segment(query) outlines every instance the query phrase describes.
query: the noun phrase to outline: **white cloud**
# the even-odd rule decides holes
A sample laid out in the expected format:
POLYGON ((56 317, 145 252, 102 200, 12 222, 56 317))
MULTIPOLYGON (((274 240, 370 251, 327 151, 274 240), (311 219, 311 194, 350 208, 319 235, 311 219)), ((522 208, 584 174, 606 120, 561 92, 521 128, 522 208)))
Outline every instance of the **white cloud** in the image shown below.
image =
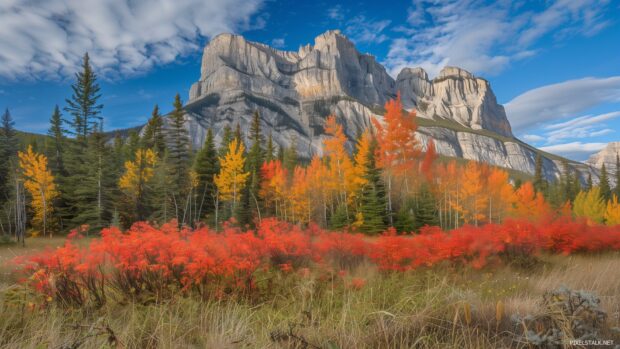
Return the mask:
POLYGON ((358 15, 346 22, 346 26, 344 31, 353 42, 358 43, 381 43, 388 40, 388 36, 383 33, 384 29, 390 25, 391 21, 389 20, 373 20, 369 19, 363 15, 358 15))
POLYGON ((274 38, 271 43, 271 46, 277 48, 283 48, 285 45, 285 39, 283 38, 274 38))
MULTIPOLYGON (((567 118, 601 104, 620 102, 620 76, 605 78, 596 78, 590 77, 544 86, 530 90, 516 97, 505 105, 507 115, 514 130, 521 131, 552 121, 567 118)), ((592 116, 587 116, 579 120, 568 121, 567 127, 571 122, 594 123, 597 119, 586 121, 592 116)), ((603 114, 598 118, 608 118, 611 116, 603 114)), ((559 123, 557 127, 563 127, 559 123)))
POLYGON ((414 0, 408 14, 408 25, 396 28, 403 36, 392 41, 385 63, 392 74, 396 75, 402 68, 409 66, 421 66, 432 76, 436 76, 444 65, 458 66, 478 74, 496 74, 503 70, 513 61, 530 57, 538 51, 533 47, 540 38, 555 31, 560 30, 555 36, 557 40, 572 34, 591 35, 604 27, 602 18, 607 1, 594 2, 587 0, 558 0, 539 12, 523 11, 519 2, 506 1, 484 2, 473 0, 414 0))
POLYGON ((343 10, 341 5, 337 5, 333 7, 328 9, 327 14, 328 18, 335 20, 340 21, 344 19, 344 15, 343 10))
POLYGON ((544 151, 577 160, 584 160, 590 155, 603 149, 608 143, 591 143, 573 142, 568 143, 547 146, 539 148, 544 151))
POLYGON ((144 1, 122 0, 29 0, 5 0, 0 3, 0 59, 0 76, 12 79, 25 77, 44 78, 63 78, 74 72, 84 52, 89 52, 93 63, 104 76, 118 74, 129 75, 145 71, 156 65, 172 62, 179 57, 198 50, 200 42, 219 33, 242 30, 253 26, 252 17, 260 8, 262 0, 172 0, 144 1))

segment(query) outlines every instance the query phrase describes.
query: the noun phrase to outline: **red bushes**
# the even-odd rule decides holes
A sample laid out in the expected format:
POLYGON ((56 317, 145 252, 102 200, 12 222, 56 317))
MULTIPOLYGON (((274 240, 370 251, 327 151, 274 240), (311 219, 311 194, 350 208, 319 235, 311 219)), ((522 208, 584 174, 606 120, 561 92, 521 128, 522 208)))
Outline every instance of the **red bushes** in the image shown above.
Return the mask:
MULTIPOLYGON (((219 233, 206 228, 178 230, 176 222, 172 222, 157 229, 145 223, 138 223, 124 233, 114 228, 103 229, 101 239, 93 241, 87 248, 80 249, 69 240, 63 247, 33 256, 23 262, 31 284, 39 292, 63 301, 81 304, 89 297, 98 302, 105 302, 105 286, 109 286, 130 297, 137 297, 144 293, 159 298, 179 290, 186 292, 194 291, 205 297, 219 297, 229 292, 249 291, 254 288, 254 276, 258 270, 299 271, 306 274, 311 263, 331 264, 338 269, 345 268, 366 258, 375 263, 383 270, 404 271, 445 262, 482 267, 494 259, 504 256, 529 255, 544 251, 564 253, 620 250, 620 227, 593 226, 563 218, 537 223, 527 221, 507 220, 503 225, 491 224, 480 227, 466 226, 448 233, 435 228, 425 228, 420 235, 396 235, 393 229, 374 239, 357 234, 326 232, 314 226, 306 229, 273 219, 264 219, 255 231, 244 232, 228 227, 219 233)), ((363 287, 363 281, 357 280, 351 286, 355 289, 363 287)))

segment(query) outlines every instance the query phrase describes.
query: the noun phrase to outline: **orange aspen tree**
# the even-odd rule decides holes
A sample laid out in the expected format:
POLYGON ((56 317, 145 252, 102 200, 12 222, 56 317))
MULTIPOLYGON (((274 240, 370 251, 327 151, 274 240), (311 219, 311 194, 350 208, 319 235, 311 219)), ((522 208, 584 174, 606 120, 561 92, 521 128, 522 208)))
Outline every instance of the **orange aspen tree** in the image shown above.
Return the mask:
POLYGON ((464 168, 462 185, 460 187, 459 193, 461 197, 463 217, 465 223, 472 223, 477 227, 479 222, 483 221, 486 217, 485 212, 487 201, 485 197, 486 188, 484 175, 485 169, 480 164, 470 160, 464 168))
POLYGON ((329 161, 329 167, 336 185, 337 195, 337 203, 345 206, 347 217, 349 217, 348 205, 353 201, 356 191, 356 175, 354 169, 353 163, 345 147, 347 139, 342 129, 342 126, 337 123, 335 116, 329 116, 326 122, 325 131, 330 138, 324 140, 325 155, 329 161))
POLYGON ((549 205, 545 200, 541 193, 536 193, 533 184, 529 181, 522 184, 520 188, 515 191, 515 203, 513 207, 513 213, 516 217, 529 219, 535 221, 547 215, 552 211, 549 205))
POLYGON ((290 193, 289 197, 291 209, 291 219, 293 222, 304 223, 310 223, 310 211, 309 184, 307 176, 307 170, 300 166, 295 166, 291 186, 289 192, 290 193))
POLYGON ((434 140, 430 139, 420 167, 422 173, 425 177, 428 182, 432 184, 434 176, 433 165, 436 159, 437 159, 437 155, 434 140))
POLYGON ((240 194, 244 187, 250 174, 249 172, 244 172, 245 160, 244 154, 245 148, 242 142, 235 138, 229 143, 227 152, 220 160, 220 172, 214 176, 214 182, 218 190, 217 195, 220 200, 231 202, 231 214, 233 214, 240 194))
MULTIPOLYGON (((42 225, 44 237, 47 233, 47 219, 52 210, 51 202, 59 195, 54 182, 54 178, 51 172, 47 167, 47 156, 33 152, 32 147, 29 145, 26 152, 18 152, 19 161, 19 165, 25 178, 24 186, 32 197, 32 206, 36 212, 32 223, 42 225)), ((50 238, 54 234, 50 230, 50 238)))
POLYGON ((261 176, 263 180, 259 193, 264 200, 266 207, 272 209, 276 217, 285 217, 282 213, 286 204, 287 181, 288 175, 286 168, 284 168, 280 160, 271 160, 271 161, 264 163, 261 169, 261 176))
POLYGON ((417 128, 415 121, 415 112, 408 113, 404 113, 399 93, 396 99, 388 101, 385 105, 386 112, 383 117, 383 123, 373 119, 372 121, 376 131, 376 136, 378 144, 377 151, 377 162, 379 167, 383 169, 386 179, 387 189, 388 209, 390 213, 390 224, 393 225, 392 215, 393 207, 394 178, 397 176, 403 178, 406 193, 410 192, 409 184, 410 178, 415 168, 415 164, 420 152, 418 144, 415 135, 417 128))
POLYGON ((498 168, 494 168, 489 171, 487 179, 488 211, 488 223, 502 223, 502 221, 512 207, 515 200, 513 187, 509 184, 509 176, 507 172, 498 168))

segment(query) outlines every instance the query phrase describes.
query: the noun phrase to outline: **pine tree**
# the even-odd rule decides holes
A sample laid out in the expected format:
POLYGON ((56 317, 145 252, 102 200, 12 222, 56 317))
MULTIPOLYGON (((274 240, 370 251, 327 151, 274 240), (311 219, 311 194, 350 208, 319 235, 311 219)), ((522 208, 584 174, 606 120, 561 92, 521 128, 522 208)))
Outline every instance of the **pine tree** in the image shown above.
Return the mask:
POLYGON ((240 124, 238 122, 236 125, 234 136, 234 138, 240 142, 240 143, 244 143, 243 136, 241 130, 240 124))
POLYGON ((91 67, 88 52, 83 56, 82 69, 75 75, 76 81, 72 86, 73 93, 70 99, 66 99, 67 107, 64 109, 74 118, 67 123, 72 127, 73 132, 83 150, 87 145, 87 137, 93 129, 93 125, 101 123, 102 119, 99 115, 103 108, 103 104, 98 104, 98 101, 101 96, 100 91, 100 87, 96 80, 98 79, 91 67))
POLYGON ((233 139, 233 135, 232 130, 229 125, 226 125, 223 129, 223 133, 219 148, 218 149, 218 156, 221 157, 225 156, 228 151, 228 147, 230 143, 233 139))
POLYGON ((164 153, 166 146, 166 141, 163 126, 163 119, 159 112, 159 109, 157 105, 155 105, 151 117, 147 123, 142 140, 144 147, 152 149, 160 156, 164 153))
POLYGON ((57 176, 62 176, 66 175, 63 157, 64 151, 64 147, 66 140, 64 135, 63 122, 59 107, 55 106, 53 113, 50 119, 50 127, 48 131, 48 135, 50 139, 50 145, 48 148, 48 157, 50 161, 50 166, 53 172, 57 174, 57 176))
POLYGON ((290 174, 292 174, 295 166, 297 165, 298 161, 297 143, 297 139, 293 137, 290 147, 283 149, 283 157, 282 161, 284 166, 290 174))
POLYGON ((421 188, 417 195, 417 202, 414 211, 415 220, 414 227, 415 230, 419 230, 419 228, 426 226, 439 226, 439 221, 436 203, 435 198, 430 190, 428 184, 424 183, 421 188))
POLYGON ((204 145, 197 154, 194 164, 194 170, 197 174, 198 180, 197 195, 198 193, 198 212, 200 219, 206 214, 214 212, 215 205, 216 187, 214 181, 214 177, 219 171, 219 163, 218 154, 216 150, 212 129, 208 129, 204 145))
POLYGON ((265 152, 265 157, 264 162, 269 162, 275 159, 275 151, 272 134, 270 133, 268 138, 266 147, 265 152))
POLYGON ((540 153, 537 153, 536 158, 535 166, 534 187, 537 192, 544 192, 546 188, 546 181, 543 177, 543 161, 542 157, 540 153))
POLYGON ((185 201, 190 186, 189 173, 189 157, 190 153, 188 132, 185 126, 184 112, 182 103, 179 94, 177 94, 173 103, 174 109, 168 116, 169 119, 167 132, 168 144, 168 158, 169 166, 168 166, 171 183, 171 196, 175 210, 175 215, 180 225, 182 223, 179 219, 183 217, 182 213, 184 209, 185 201))
POLYGON ((416 227, 415 218, 415 201, 411 198, 405 200, 399 209, 396 213, 394 219, 394 228, 399 232, 403 233, 407 233, 415 231, 416 227))
POLYGON ((140 147, 141 149, 141 140, 139 135, 137 131, 132 129, 129 133, 129 134, 125 149, 125 153, 124 158, 133 161, 137 152, 140 147))
POLYGON ((16 132, 14 129, 14 122, 8 109, 6 109, 0 121, 0 160, 0 186, 0 200, 3 202, 8 202, 12 194, 12 187, 10 178, 14 167, 14 161, 17 155, 18 143, 16 132))
POLYGON ((376 234, 385 230, 386 226, 385 217, 386 219, 386 205, 385 190, 381 176, 381 171, 376 167, 375 153, 377 144, 376 139, 372 137, 366 160, 366 164, 363 176, 365 183, 361 188, 359 213, 361 213, 362 223, 359 227, 360 231, 370 234, 376 234))
POLYGON ((587 177, 586 187, 584 189, 587 191, 591 190, 593 188, 593 184, 592 177, 591 173, 588 173, 588 179, 587 177))
POLYGON ((611 190, 609 182, 608 175, 605 164, 603 164, 601 168, 600 182, 599 184, 600 190, 600 194, 604 201, 606 202, 611 199, 611 190))
POLYGON ((241 225, 252 224, 252 212, 255 211, 257 216, 260 216, 261 205, 259 196, 260 182, 261 184, 260 170, 265 158, 265 151, 263 148, 264 138, 261 131, 260 122, 260 114, 256 111, 253 115, 253 119, 250 128, 250 138, 251 146, 247 156, 246 169, 250 174, 248 180, 249 182, 242 194, 241 201, 237 214, 237 219, 241 225))
POLYGON ((330 229, 335 230, 341 230, 347 227, 352 223, 348 217, 346 205, 344 204, 339 204, 333 214, 330 218, 330 229))

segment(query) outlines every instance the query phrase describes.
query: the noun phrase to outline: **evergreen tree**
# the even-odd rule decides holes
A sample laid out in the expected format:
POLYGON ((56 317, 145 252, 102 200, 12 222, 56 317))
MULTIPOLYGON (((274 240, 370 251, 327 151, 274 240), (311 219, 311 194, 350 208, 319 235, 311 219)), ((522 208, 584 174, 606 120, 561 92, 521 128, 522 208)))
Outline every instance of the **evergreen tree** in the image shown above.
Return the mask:
POLYGON ((104 159, 105 141, 104 136, 99 127, 102 123, 102 118, 99 116, 103 107, 98 101, 101 96, 96 76, 90 65, 88 54, 85 53, 81 71, 76 74, 76 82, 71 86, 73 92, 71 98, 66 100, 67 105, 65 109, 73 119, 65 122, 71 127, 66 132, 75 136, 75 141, 66 144, 67 148, 65 162, 67 174, 62 187, 61 199, 67 206, 63 212, 59 212, 63 219, 69 220, 74 226, 88 224, 94 228, 102 227, 105 219, 104 200, 104 195, 107 195, 103 186, 103 182, 110 179, 102 170, 103 166, 108 165, 109 159, 104 159), (94 132, 94 137, 88 137, 94 132))
POLYGON ((7 202, 12 194, 12 186, 10 178, 15 167, 15 161, 19 144, 14 126, 14 122, 8 109, 6 109, 0 121, 0 185, 0 202, 7 202))
POLYGON ((218 155, 219 157, 223 157, 227 154, 228 150, 228 147, 230 143, 233 139, 233 135, 232 130, 229 125, 226 125, 223 129, 223 133, 222 138, 219 149, 218 150, 218 155))
POLYGON ((588 176, 586 184, 585 191, 588 191, 592 189, 593 187, 593 183, 591 173, 588 173, 588 176))
POLYGON ((204 145, 201 150, 197 153, 194 165, 194 171, 196 172, 198 180, 197 192, 198 196, 198 213, 201 218, 206 214, 213 213, 215 208, 216 188, 214 181, 214 177, 219 171, 219 163, 218 154, 216 150, 212 129, 208 129, 204 145))
POLYGON ((159 112, 159 109, 157 105, 155 105, 153 110, 152 115, 147 124, 144 131, 143 142, 145 148, 149 148, 154 150, 160 157, 164 153, 166 146, 166 141, 163 126, 163 119, 159 112))
POLYGON ((540 153, 537 153, 536 158, 535 168, 534 187, 537 192, 544 192, 546 187, 546 181, 543 176, 543 161, 542 157, 540 153))
POLYGON ((394 226, 398 232, 405 233, 412 232, 416 230, 415 214, 415 201, 412 199, 408 199, 404 201, 400 208, 396 213, 394 222, 394 226))
POLYGON ((572 177, 572 183, 571 196, 572 194, 571 200, 575 200, 574 199, 583 189, 581 182, 579 171, 575 170, 572 177))
POLYGON ((62 117, 58 106, 55 106, 53 113, 50 119, 50 127, 48 131, 49 140, 51 144, 50 145, 47 152, 50 165, 52 172, 55 173, 58 180, 62 176, 66 175, 66 170, 65 170, 63 157, 64 151, 65 140, 62 117))
MULTIPOLYGON (((63 193, 66 183, 66 177, 68 174, 65 165, 64 157, 66 140, 65 133, 63 126, 62 116, 58 106, 56 106, 50 119, 50 127, 48 131, 48 141, 47 152, 51 171, 56 177, 56 181, 59 191, 63 193)), ((56 224, 57 228, 64 229, 62 217, 66 217, 68 208, 66 203, 62 196, 58 195, 52 204, 56 209, 56 214, 50 223, 53 227, 56 224)))
POLYGON ((376 139, 372 137, 370 149, 368 153, 368 162, 363 177, 367 183, 362 187, 360 197, 360 206, 359 211, 362 215, 363 223, 359 226, 359 230, 368 234, 376 234, 385 230, 386 226, 386 202, 384 185, 382 181, 380 169, 377 168, 375 156, 376 144, 376 139))
POLYGON ((414 228, 416 231, 425 226, 439 226, 439 219, 436 204, 435 198, 431 192, 428 184, 424 183, 421 188, 417 196, 417 203, 414 210, 415 221, 414 222, 414 228))
POLYGON ((138 132, 134 130, 130 130, 125 150, 124 159, 133 161, 136 153, 141 146, 141 141, 138 132))
POLYGON ((611 199, 611 190, 609 182, 608 175, 605 164, 603 164, 601 168, 600 183, 599 182, 600 192, 601 196, 605 202, 606 202, 611 199))
POLYGON ((265 157, 264 162, 269 162, 275 159, 275 152, 272 134, 270 133, 268 138, 266 147, 265 152, 265 157))
POLYGON ((98 103, 99 98, 101 97, 99 84, 97 82, 97 78, 90 64, 88 52, 83 56, 82 69, 75 75, 76 81, 71 87, 73 91, 71 98, 66 100, 67 106, 65 110, 74 118, 67 123, 73 128, 71 129, 83 150, 87 147, 87 137, 93 129, 93 125, 101 123, 102 119, 99 115, 104 105, 98 103))
POLYGON ((184 223, 179 219, 183 218, 182 212, 183 212, 186 199, 185 195, 188 193, 189 187, 189 138, 185 123, 183 106, 179 94, 177 94, 173 103, 174 109, 168 116, 169 119, 167 131, 168 145, 168 167, 171 183, 170 193, 175 209, 175 216, 180 224, 184 223))
POLYGON ((333 214, 330 218, 330 229, 335 230, 341 230, 349 226, 351 222, 348 217, 347 210, 345 204, 340 204, 336 209, 333 214))
POLYGON ((253 119, 250 128, 250 138, 251 146, 247 156, 246 169, 250 174, 248 178, 249 182, 244 189, 238 209, 237 218, 241 225, 252 224, 252 213, 254 210, 256 215, 260 216, 261 204, 259 196, 260 182, 261 182, 260 171, 265 158, 265 151, 263 148, 264 138, 261 131, 260 122, 260 114, 256 111, 253 115, 253 119))
POLYGON ((293 173, 294 169, 298 162, 297 139, 293 137, 291 144, 291 146, 283 150, 283 166, 287 169, 289 174, 293 173))
POLYGON ((244 143, 243 137, 242 135, 241 128, 239 123, 237 123, 236 126, 234 136, 234 138, 240 142, 240 143, 244 143))

